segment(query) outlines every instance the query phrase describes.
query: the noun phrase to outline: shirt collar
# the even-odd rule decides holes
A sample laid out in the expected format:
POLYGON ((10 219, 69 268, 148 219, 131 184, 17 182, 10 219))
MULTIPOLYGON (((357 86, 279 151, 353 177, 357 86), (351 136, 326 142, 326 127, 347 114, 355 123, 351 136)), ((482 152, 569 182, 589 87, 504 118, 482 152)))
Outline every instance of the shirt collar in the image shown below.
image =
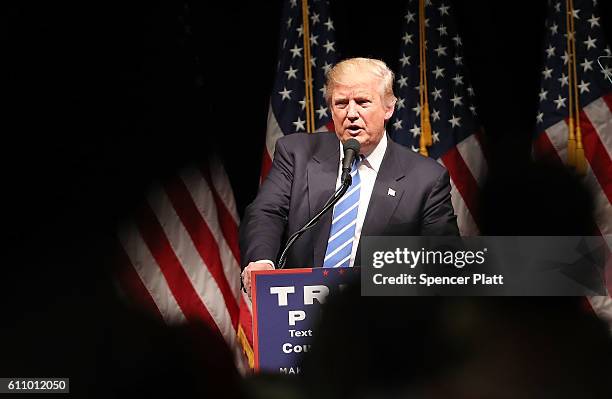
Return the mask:
POLYGON ((376 172, 378 172, 380 168, 387 146, 387 136, 385 130, 382 137, 380 141, 374 149, 369 155, 365 157, 366 165, 368 165, 376 172))
MULTIPOLYGON (((385 130, 382 137, 380 141, 371 153, 363 158, 362 163, 372 169, 377 173, 378 173, 381 164, 385 154, 388 142, 387 135, 385 130)), ((340 143, 339 149, 340 151, 340 158, 342 161, 343 153, 343 146, 341 141, 340 143)), ((363 157, 363 155, 360 156, 363 157)))

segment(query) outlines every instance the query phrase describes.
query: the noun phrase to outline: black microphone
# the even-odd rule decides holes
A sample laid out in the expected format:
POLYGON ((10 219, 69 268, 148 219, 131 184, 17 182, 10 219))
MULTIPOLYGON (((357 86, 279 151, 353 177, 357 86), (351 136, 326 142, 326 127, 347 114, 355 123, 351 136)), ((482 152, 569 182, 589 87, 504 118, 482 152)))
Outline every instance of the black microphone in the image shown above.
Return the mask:
POLYGON ((352 138, 348 140, 343 144, 344 157, 342 163, 342 173, 341 182, 343 183, 349 179, 350 174, 352 167, 353 162, 356 156, 358 156, 360 149, 360 143, 356 139, 352 138))
POLYGON ((344 157, 342 163, 342 169, 341 184, 337 191, 331 196, 320 211, 300 229, 290 236, 281 254, 277 263, 277 269, 281 269, 284 268, 288 251, 298 238, 306 231, 314 226, 326 212, 333 208, 334 205, 339 201, 349 188, 352 182, 352 178, 350 174, 353 161, 359 153, 360 147, 360 143, 355 139, 352 138, 346 141, 343 146, 344 152, 344 157))

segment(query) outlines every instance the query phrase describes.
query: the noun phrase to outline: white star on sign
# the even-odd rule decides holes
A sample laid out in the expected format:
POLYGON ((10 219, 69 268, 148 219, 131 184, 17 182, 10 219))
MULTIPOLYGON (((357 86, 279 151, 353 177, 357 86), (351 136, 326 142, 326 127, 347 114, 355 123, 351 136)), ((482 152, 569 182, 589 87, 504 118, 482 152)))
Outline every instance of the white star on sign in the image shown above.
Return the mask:
POLYGON ((457 55, 457 56, 454 57, 455 64, 458 65, 462 65, 462 57, 457 55))
POLYGON ((302 121, 299 115, 297 121, 291 123, 295 125, 295 131, 297 132, 301 130, 305 130, 305 129, 304 125, 306 121, 302 121))
POLYGON ((475 115, 477 114, 475 106, 472 105, 468 107, 474 116, 475 115))
POLYGON ((590 92, 589 88, 588 88, 590 84, 589 82, 585 82, 582 80, 581 79, 581 84, 578 85, 581 94, 586 91, 586 92, 590 92))
POLYGON ((318 115, 320 120, 321 119, 324 117, 327 117, 327 112, 328 108, 327 107, 323 107, 323 105, 321 105, 319 109, 315 111, 318 115))
POLYGON ((443 15, 447 15, 449 14, 448 11, 450 8, 451 7, 444 5, 446 4, 442 4, 438 9, 440 11, 440 15, 443 16, 443 15))
POLYGON ((290 68, 288 70, 284 71, 288 76, 288 80, 290 80, 292 78, 297 78, 296 71, 297 73, 298 69, 293 69, 291 65, 290 64, 290 68))
POLYGON ((297 0, 290 0, 291 5, 292 9, 294 6, 295 8, 297 4, 297 0))
POLYGON ((540 102, 545 101, 547 98, 548 91, 545 91, 544 88, 541 88, 541 90, 539 94, 539 98, 540 102))
POLYGON ((453 98, 450 100, 453 104, 454 107, 459 105, 463 105, 462 100, 461 102, 462 98, 461 96, 457 96, 457 94, 454 94, 453 98))
POLYGON ((560 6, 561 6, 560 2, 557 2, 554 7, 556 11, 556 12, 560 12, 560 6))
POLYGON ((397 81, 397 84, 398 82, 400 88, 404 88, 402 87, 407 86, 407 77, 400 75, 400 77, 397 81))
POLYGON ((326 49, 326 53, 329 53, 331 51, 335 51, 334 46, 335 42, 329 42, 329 40, 327 40, 326 44, 322 46, 326 49))
POLYGON ((292 18, 289 18, 287 21, 287 28, 288 28, 290 27, 292 22, 292 18))
POLYGON ((402 128, 402 120, 398 119, 393 123, 394 130, 401 130, 402 128))
POLYGON ((409 131, 413 134, 413 138, 416 138, 420 133, 420 127, 418 127, 415 123, 414 126, 411 130, 410 128, 409 131))
POLYGON ((310 38, 310 42, 311 46, 318 45, 318 35, 311 35, 310 38))
POLYGON ((454 81, 455 85, 462 85, 463 83, 463 76, 456 74, 454 78, 451 79, 454 81))
POLYGON ((405 107, 404 103, 405 99, 403 98, 397 99, 396 106, 398 110, 403 108, 405 107))
POLYGON ((590 28, 592 28, 595 26, 600 26, 599 21, 600 17, 595 17, 592 13, 592 17, 591 18, 587 20, 590 24, 590 28))
POLYGON ((434 87, 434 90, 430 93, 434 96, 433 97, 434 100, 441 99, 442 96, 441 95, 442 90, 434 87))
POLYGON ((447 29, 444 25, 440 25, 437 29, 441 37, 442 36, 447 35, 447 29))
POLYGON ((451 119, 449 119, 449 123, 451 123, 451 127, 459 127, 461 126, 460 121, 461 118, 455 116, 453 114, 451 119))
POLYGON ((416 113, 416 116, 419 116, 421 111, 420 103, 419 105, 417 102, 417 105, 411 109, 416 113))
POLYGON ((328 18, 327 22, 326 22, 323 24, 327 26, 327 30, 329 31, 330 30, 335 30, 334 25, 333 27, 333 23, 331 19, 332 18, 328 18))
POLYGON ((417 148, 411 145, 411 150, 416 153, 420 152, 419 151, 419 148, 417 148))
POLYGON ((547 58, 549 58, 555 55, 555 47, 550 44, 548 48, 545 50, 547 54, 547 58))
POLYGON ((441 68, 438 66, 437 65, 433 72, 435 74, 435 78, 444 77, 444 68, 441 68))
POLYGON ((552 77, 552 75, 553 69, 551 69, 547 67, 545 67, 545 69, 542 73, 544 77, 544 79, 548 79, 552 77))
POLYGON ((435 49, 434 50, 437 54, 437 56, 447 55, 446 52, 446 48, 448 47, 442 46, 441 44, 435 49))
POLYGON ((473 86, 468 86, 467 91, 469 95, 469 96, 473 96, 474 95, 474 91, 472 87, 473 86))
POLYGON ((604 78, 611 79, 612 79, 612 68, 610 67, 605 67, 607 68, 603 68, 601 72, 602 73, 604 74, 604 78))
POLYGON ((411 44, 413 43, 412 38, 413 35, 406 32, 402 39, 404 42, 404 44, 411 44))
POLYGON ((555 108, 559 109, 566 106, 565 104, 566 98, 561 97, 559 94, 558 99, 552 101, 556 104, 557 107, 555 108))
POLYGON ((408 56, 405 54, 403 54, 403 55, 400 59, 402 66, 411 65, 410 62, 410 56, 408 56))
POLYGON ((298 37, 302 37, 303 33, 303 27, 301 24, 296 30, 298 33, 298 37))
POLYGON ((452 40, 456 43, 454 44, 458 47, 462 45, 462 41, 459 35, 457 33, 457 35, 452 38, 452 40))
POLYGON ((296 57, 301 57, 301 54, 302 48, 297 46, 297 44, 293 46, 295 47, 289 50, 292 54, 292 59, 296 57))
POLYGON ((589 60, 585 58, 584 62, 580 63, 580 64, 583 68, 583 72, 587 72, 587 70, 593 70, 592 66, 593 61, 589 61, 589 60))
POLYGON ((433 122, 440 120, 439 111, 434 109, 433 110, 431 113, 431 117, 433 122))
POLYGON ((559 79, 556 79, 561 83, 561 87, 565 87, 564 86, 569 84, 569 83, 568 79, 570 78, 563 73, 559 79))
POLYGON ((283 90, 284 91, 279 91, 278 94, 281 94, 282 97, 281 100, 289 99, 289 100, 291 99, 290 94, 293 91, 291 90, 287 90, 285 86, 283 90))
POLYGON ((305 104, 306 102, 304 97, 303 99, 297 102, 301 105, 301 109, 304 110, 305 108, 305 104))
POLYGON ((591 48, 596 48, 595 41, 598 39, 594 38, 591 38, 589 34, 588 39, 589 40, 587 40, 583 42, 587 47, 587 51, 588 50, 591 48))
POLYGON ((536 121, 538 123, 542 123, 543 121, 543 114, 544 113, 540 112, 537 114, 536 121))
POLYGON ((573 11, 572 9, 572 14, 574 18, 579 19, 580 19, 578 15, 578 14, 580 11, 580 9, 574 9, 573 11))
POLYGON ((312 67, 315 68, 316 66, 316 57, 311 57, 310 62, 312 67))

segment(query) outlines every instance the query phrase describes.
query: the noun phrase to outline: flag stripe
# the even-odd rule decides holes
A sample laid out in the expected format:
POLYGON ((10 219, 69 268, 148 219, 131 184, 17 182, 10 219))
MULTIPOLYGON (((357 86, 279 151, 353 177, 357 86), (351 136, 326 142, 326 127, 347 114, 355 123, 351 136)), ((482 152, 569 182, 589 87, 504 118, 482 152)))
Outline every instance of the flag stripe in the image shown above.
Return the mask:
POLYGON ((482 184, 487 173, 487 167, 480 144, 474 133, 462 141, 456 146, 462 158, 465 162, 471 174, 479 185, 482 184))
MULTIPOLYGON (((237 263, 236 265, 239 269, 240 254, 238 240, 238 233, 237 214, 235 218, 230 210, 232 209, 232 205, 226 206, 226 200, 221 198, 219 191, 223 190, 218 189, 216 185, 212 183, 210 172, 202 167, 201 172, 211 191, 216 209, 220 228, 224 238, 232 253, 237 263)), ((219 182, 217 185, 223 184, 219 182)))
POLYGON ((237 210, 232 188, 230 181, 220 160, 215 158, 208 162, 209 168, 201 167, 200 170, 207 179, 212 192, 216 194, 219 198, 221 203, 233 222, 232 224, 237 226, 239 223, 239 216, 237 210))
POLYGON ((592 170, 609 201, 612 201, 612 163, 608 154, 598 135, 584 112, 581 112, 581 121, 582 139, 585 155, 590 165, 592 170))
MULTIPOLYGON (((219 215, 218 210, 215 205, 211 188, 197 169, 190 168, 181 173, 181 177, 193 199, 198 198, 196 205, 200 218, 202 218, 209 229, 213 239, 211 242, 212 248, 220 256, 222 271, 229 285, 232 289, 234 300, 237 305, 240 285, 240 267, 222 233, 222 228, 219 224, 219 215)), ((230 218, 230 223, 234 222, 230 218)))
POLYGON ((543 133, 539 135, 534 142, 534 155, 535 159, 540 159, 546 162, 548 162, 554 165, 563 165, 563 161, 560 156, 560 155, 555 148, 552 143, 547 132, 543 132, 543 133))
POLYGON ((119 231, 119 239, 130 261, 138 275, 153 299, 164 319, 170 325, 182 323, 186 321, 184 314, 172 293, 172 291, 157 262, 143 238, 135 225, 131 223, 127 223, 123 229, 119 231))
POLYGON ((145 204, 137 212, 136 222, 143 239, 164 276, 172 294, 188 322, 196 322, 203 320, 217 333, 223 336, 216 323, 206 307, 190 282, 190 279, 176 255, 153 210, 145 204))
MULTIPOLYGON (((451 200, 453 205, 454 211, 457 216, 457 222, 461 236, 475 236, 480 234, 479 228, 476 224, 463 199, 452 179, 451 180, 451 200)), ((439 162, 443 164, 441 160, 439 162)))
POLYGON ((217 282, 211 274, 208 264, 204 263, 188 233, 177 214, 165 192, 160 188, 157 195, 150 195, 148 199, 150 205, 168 242, 172 254, 183 270, 192 289, 208 314, 216 325, 218 330, 228 343, 232 343, 235 338, 236 331, 217 282))
POLYGON ((145 308, 148 312, 148 313, 153 315, 161 321, 165 320, 160 310, 156 304, 150 292, 148 291, 140 277, 136 271, 124 249, 121 245, 118 245, 117 252, 117 272, 118 280, 122 287, 124 294, 136 303, 145 308))
POLYGON ((612 105, 612 97, 607 104, 604 98, 610 96, 603 96, 605 97, 596 100, 590 104, 584 107, 584 111, 593 126, 606 150, 610 159, 612 152, 612 111, 610 108, 612 105))
POLYGON ((224 299, 233 325, 236 326, 239 316, 239 310, 231 288, 224 274, 218 248, 211 232, 194 203, 187 188, 183 182, 177 177, 172 177, 166 185, 166 193, 178 217, 182 223, 192 241, 195 248, 204 262, 219 288, 224 299))
POLYGON ((446 152, 442 157, 442 161, 447 168, 450 176, 472 216, 477 225, 481 226, 479 214, 477 197, 479 192, 478 185, 462 157, 457 148, 453 147, 446 152))

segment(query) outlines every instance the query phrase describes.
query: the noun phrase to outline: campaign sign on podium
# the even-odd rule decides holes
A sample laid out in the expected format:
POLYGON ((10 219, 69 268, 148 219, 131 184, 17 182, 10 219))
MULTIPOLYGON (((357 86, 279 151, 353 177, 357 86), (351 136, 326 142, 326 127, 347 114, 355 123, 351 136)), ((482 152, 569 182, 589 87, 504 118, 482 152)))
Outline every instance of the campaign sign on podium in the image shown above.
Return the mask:
POLYGON ((289 374, 300 374, 300 361, 304 353, 309 351, 311 343, 316 335, 316 327, 322 305, 328 296, 338 292, 346 283, 359 280, 359 268, 340 268, 336 269, 320 268, 304 269, 289 269, 253 272, 253 323, 255 366, 255 371, 289 374))

